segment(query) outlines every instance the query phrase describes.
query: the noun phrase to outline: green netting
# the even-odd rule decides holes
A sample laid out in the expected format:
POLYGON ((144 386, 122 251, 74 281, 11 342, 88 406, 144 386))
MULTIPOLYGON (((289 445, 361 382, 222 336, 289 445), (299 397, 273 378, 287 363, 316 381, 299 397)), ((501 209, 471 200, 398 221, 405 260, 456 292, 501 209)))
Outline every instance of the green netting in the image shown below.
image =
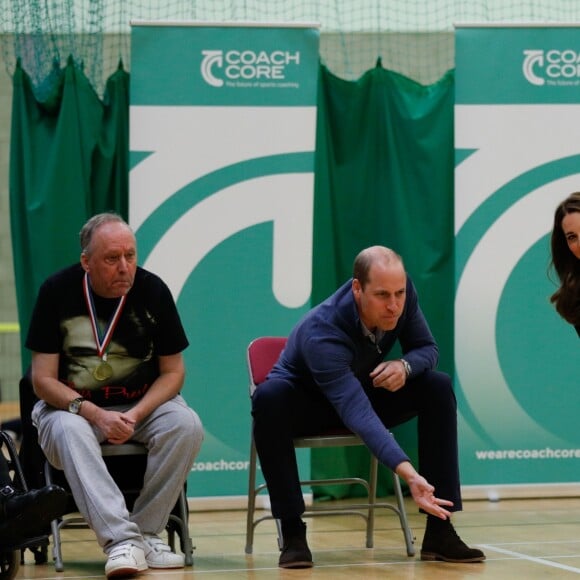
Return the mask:
POLYGON ((455 23, 530 22, 573 23, 580 21, 580 2, 576 0, 0 0, 0 28, 4 60, 10 74, 14 69, 16 59, 20 57, 24 69, 30 74, 40 96, 51 88, 51 79, 71 55, 86 74, 99 94, 103 93, 106 80, 116 69, 121 59, 129 69, 130 57, 130 22, 134 21, 283 22, 317 22, 321 28, 321 58, 336 76, 351 80, 358 78, 381 58, 383 66, 425 84, 432 84, 454 65, 453 29, 455 23))

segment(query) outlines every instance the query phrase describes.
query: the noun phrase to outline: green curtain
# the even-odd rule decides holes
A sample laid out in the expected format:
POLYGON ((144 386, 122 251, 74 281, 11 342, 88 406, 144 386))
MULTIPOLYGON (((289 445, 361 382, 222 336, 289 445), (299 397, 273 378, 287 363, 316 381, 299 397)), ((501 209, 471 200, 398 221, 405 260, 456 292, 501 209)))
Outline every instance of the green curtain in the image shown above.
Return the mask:
MULTIPOLYGON (((128 194, 128 136, 129 76, 121 67, 109 80, 103 100, 99 99, 84 74, 69 60, 64 68, 55 67, 53 75, 45 81, 51 84, 50 97, 40 103, 36 98, 30 78, 18 62, 13 77, 13 92, 10 167, 10 206, 13 255, 21 337, 23 344, 39 286, 49 274, 79 259, 78 232, 88 217, 101 211, 113 210, 127 218, 128 194)), ((22 347, 22 369, 26 369, 30 360, 30 353, 22 347)))
MULTIPOLYGON (((418 290, 422 307, 440 347, 439 369, 453 374, 453 301, 454 297, 453 250, 453 181, 454 155, 453 132, 454 76, 452 70, 434 85, 422 86, 407 78, 382 68, 379 64, 355 82, 342 80, 331 74, 325 67, 321 67, 316 152, 315 213, 312 304, 319 303, 351 276, 354 257, 362 248, 377 244, 389 246, 401 254, 418 290)), ((324 478, 346 473, 368 474, 368 452, 360 448, 318 449, 312 451, 312 476, 324 478)), ((412 422, 394 429, 395 436, 416 465, 416 424, 412 422)), ((315 496, 338 498, 362 493, 356 486, 326 486, 314 488, 315 496)), ((379 495, 390 493, 390 476, 384 467, 380 475, 379 495)))

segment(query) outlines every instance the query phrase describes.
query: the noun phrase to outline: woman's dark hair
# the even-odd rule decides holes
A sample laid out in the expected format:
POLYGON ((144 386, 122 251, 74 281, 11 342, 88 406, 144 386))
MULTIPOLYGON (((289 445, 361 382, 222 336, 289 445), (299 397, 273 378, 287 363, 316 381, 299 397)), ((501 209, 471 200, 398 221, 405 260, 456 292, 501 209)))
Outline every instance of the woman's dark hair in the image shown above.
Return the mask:
POLYGON ((568 322, 576 326, 580 325, 580 260, 571 252, 562 228, 562 221, 567 214, 574 213, 580 213, 580 191, 571 194, 559 204, 555 211, 553 227, 551 237, 551 265, 558 277, 560 286, 550 299, 559 314, 568 322))

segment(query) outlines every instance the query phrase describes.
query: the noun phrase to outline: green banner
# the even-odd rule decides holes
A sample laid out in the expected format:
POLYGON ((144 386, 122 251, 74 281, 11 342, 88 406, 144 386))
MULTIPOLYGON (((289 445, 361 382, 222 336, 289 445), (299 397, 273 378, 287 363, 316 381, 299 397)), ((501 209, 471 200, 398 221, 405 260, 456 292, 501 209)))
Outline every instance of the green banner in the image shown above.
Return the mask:
MULTIPOLYGON (((246 496, 251 416, 245 353, 249 341, 260 335, 286 335, 301 314, 310 307, 312 254, 314 160, 319 31, 313 26, 246 26, 164 25, 143 23, 132 26, 130 137, 131 156, 129 219, 137 234, 140 264, 162 276, 174 293, 191 345, 185 352, 187 374, 184 396, 204 421, 206 437, 188 484, 189 497, 246 496)), ((300 461, 308 469, 307 454, 300 461)))
POLYGON ((580 442, 576 416, 580 401, 578 382, 578 338, 573 328, 560 319, 548 301, 556 286, 548 277, 549 235, 557 202, 578 189, 580 178, 580 142, 573 128, 580 122, 580 35, 577 27, 473 27, 463 27, 456 30, 455 183, 456 284, 455 317, 455 355, 456 383, 460 409, 460 435, 462 478, 463 485, 481 485, 491 494, 509 494, 514 485, 577 482, 580 459, 580 442))

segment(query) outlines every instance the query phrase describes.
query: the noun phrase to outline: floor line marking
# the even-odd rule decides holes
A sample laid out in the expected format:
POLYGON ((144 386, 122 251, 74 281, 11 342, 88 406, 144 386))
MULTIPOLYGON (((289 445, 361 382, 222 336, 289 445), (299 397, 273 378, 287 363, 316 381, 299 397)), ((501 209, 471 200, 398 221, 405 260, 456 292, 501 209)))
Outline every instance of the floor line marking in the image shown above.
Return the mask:
POLYGON ((575 573, 580 575, 580 568, 573 567, 562 564, 541 558, 531 556, 513 551, 497 547, 491 545, 481 544, 480 546, 485 549, 494 551, 529 561, 548 566, 557 568, 575 573))

